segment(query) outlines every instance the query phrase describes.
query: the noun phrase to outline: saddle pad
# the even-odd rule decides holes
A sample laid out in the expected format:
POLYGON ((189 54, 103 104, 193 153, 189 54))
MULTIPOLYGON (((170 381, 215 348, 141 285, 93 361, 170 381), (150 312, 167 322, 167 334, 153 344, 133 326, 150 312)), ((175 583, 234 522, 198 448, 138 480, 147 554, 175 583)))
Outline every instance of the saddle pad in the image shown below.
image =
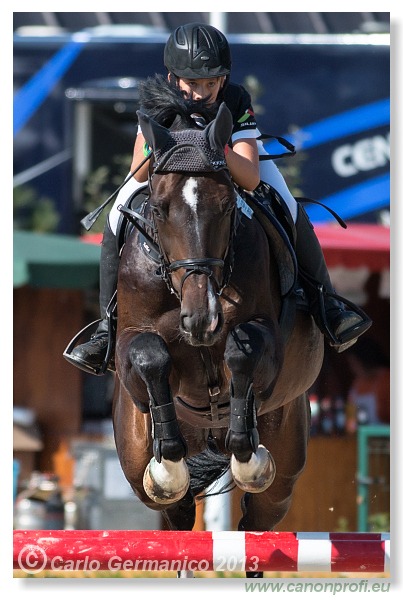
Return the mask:
POLYGON ((285 230, 269 206, 260 202, 257 198, 249 194, 244 194, 243 199, 253 210, 255 216, 261 224, 267 235, 271 250, 275 258, 278 268, 280 280, 280 290, 283 297, 289 294, 295 287, 297 276, 297 261, 294 249, 285 230))

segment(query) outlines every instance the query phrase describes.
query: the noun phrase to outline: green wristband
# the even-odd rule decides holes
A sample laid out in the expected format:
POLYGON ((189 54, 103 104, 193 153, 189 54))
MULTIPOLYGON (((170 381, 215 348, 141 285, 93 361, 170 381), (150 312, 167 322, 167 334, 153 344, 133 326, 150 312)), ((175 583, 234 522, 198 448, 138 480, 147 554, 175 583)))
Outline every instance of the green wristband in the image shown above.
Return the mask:
POLYGON ((151 153, 152 152, 147 142, 144 142, 143 149, 143 156, 147 158, 151 153))

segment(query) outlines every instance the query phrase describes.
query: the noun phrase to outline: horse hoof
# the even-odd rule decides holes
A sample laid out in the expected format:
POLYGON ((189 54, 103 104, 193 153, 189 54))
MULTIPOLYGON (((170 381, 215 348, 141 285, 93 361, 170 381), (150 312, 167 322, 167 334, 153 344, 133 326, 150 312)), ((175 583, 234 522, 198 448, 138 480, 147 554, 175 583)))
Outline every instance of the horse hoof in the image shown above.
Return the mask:
POLYGON ((256 453, 253 453, 249 461, 245 463, 237 461, 233 454, 231 458, 231 470, 234 481, 238 487, 244 491, 254 493, 259 493, 267 489, 273 483, 276 473, 275 463, 271 454, 264 446, 260 444, 257 449, 256 453))
POLYGON ((143 478, 143 482, 144 490, 151 500, 159 504, 171 504, 179 500, 184 497, 188 489, 190 482, 189 472, 186 463, 183 459, 177 462, 161 459, 161 463, 158 463, 155 458, 152 458, 146 468, 143 478))

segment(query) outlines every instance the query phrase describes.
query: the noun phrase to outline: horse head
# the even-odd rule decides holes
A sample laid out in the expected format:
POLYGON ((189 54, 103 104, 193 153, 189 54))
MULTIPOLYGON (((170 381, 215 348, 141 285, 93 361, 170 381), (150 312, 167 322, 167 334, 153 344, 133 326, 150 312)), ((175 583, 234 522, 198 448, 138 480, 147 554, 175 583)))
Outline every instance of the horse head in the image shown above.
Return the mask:
POLYGON ((232 132, 232 117, 228 108, 222 103, 215 119, 204 128, 169 130, 138 110, 139 121, 145 140, 153 150, 154 158, 150 180, 150 204, 157 242, 161 250, 162 268, 170 287, 181 301, 180 331, 191 345, 213 345, 218 338, 223 326, 223 316, 219 297, 227 282, 231 270, 232 240, 236 194, 225 160, 225 147, 232 132))

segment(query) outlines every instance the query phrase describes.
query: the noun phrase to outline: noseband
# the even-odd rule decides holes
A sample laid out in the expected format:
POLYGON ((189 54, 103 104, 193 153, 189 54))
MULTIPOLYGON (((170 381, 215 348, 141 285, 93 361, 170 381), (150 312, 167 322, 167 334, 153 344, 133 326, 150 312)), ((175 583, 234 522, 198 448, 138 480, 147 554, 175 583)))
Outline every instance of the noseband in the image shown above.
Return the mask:
POLYGON ((219 285, 212 268, 216 266, 224 269, 225 261, 221 259, 211 258, 196 258, 192 259, 186 259, 174 261, 166 265, 166 272, 170 275, 174 272, 182 268, 186 270, 181 280, 180 287, 180 292, 179 294, 175 292, 179 299, 182 300, 182 292, 184 283, 189 276, 196 274, 203 274, 214 281, 215 289, 217 290, 217 294, 220 295, 227 283, 219 285))

